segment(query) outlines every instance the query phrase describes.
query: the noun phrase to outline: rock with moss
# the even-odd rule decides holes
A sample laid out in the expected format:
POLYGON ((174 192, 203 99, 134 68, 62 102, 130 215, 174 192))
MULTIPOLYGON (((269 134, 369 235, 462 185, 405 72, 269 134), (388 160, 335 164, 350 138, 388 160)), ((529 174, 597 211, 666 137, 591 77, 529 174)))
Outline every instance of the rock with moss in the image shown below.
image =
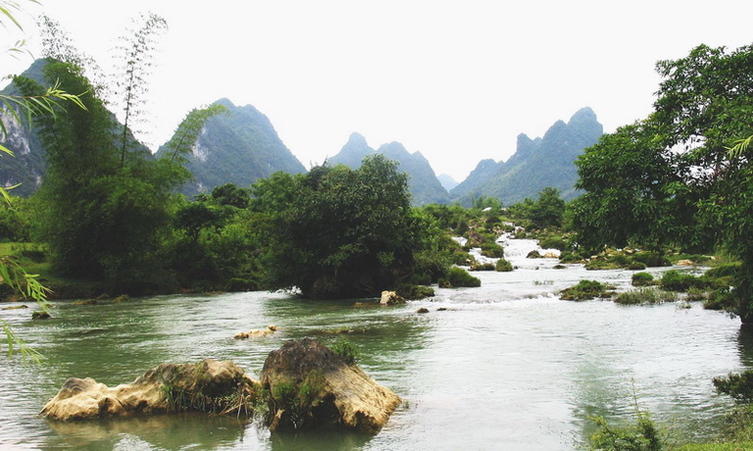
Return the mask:
POLYGON ((91 378, 69 378, 57 394, 47 403, 39 414, 49 419, 64 421, 118 417, 184 411, 199 411, 213 413, 250 412, 250 406, 256 402, 258 383, 253 380, 239 367, 232 362, 208 359, 195 364, 162 364, 149 370, 131 383, 118 385, 112 388, 91 378))
POLYGON ((269 411, 266 421, 271 431, 319 428, 339 428, 352 429, 376 434, 387 422, 391 414, 402 401, 393 391, 378 384, 354 364, 349 364, 346 360, 315 340, 306 338, 300 341, 290 340, 279 349, 270 353, 261 372, 261 386, 269 395, 269 411))
POLYGON ((405 303, 405 299, 401 296, 396 293, 398 292, 385 290, 381 292, 380 303, 382 305, 394 305, 401 304, 405 303))

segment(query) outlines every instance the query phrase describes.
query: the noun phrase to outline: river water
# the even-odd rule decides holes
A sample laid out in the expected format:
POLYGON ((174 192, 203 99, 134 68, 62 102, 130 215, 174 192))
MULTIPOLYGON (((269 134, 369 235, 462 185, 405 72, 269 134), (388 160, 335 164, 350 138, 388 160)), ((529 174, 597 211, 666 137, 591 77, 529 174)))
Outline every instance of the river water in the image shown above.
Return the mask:
POLYGON ((632 271, 586 271, 580 264, 554 270, 557 259, 524 259, 536 242, 517 240, 507 243, 508 258, 519 268, 512 273, 476 272, 483 282, 480 288, 436 289, 436 297, 389 308, 377 307, 378 300, 342 301, 307 301, 282 293, 253 292, 202 296, 162 296, 78 306, 68 302, 55 302, 52 320, 32 321, 28 310, 0 311, 0 317, 12 324, 18 334, 46 357, 40 364, 24 363, 17 357, 0 360, 0 449, 177 449, 324 450, 448 450, 467 449, 576 450, 594 427, 590 417, 601 414, 611 421, 633 420, 637 405, 651 412, 654 419, 670 427, 678 441, 711 438, 731 400, 714 393, 711 378, 753 366, 753 334, 725 314, 671 303, 654 306, 621 306, 609 301, 561 301, 555 293, 585 278, 609 282, 620 289, 628 289, 632 271), (347 339, 360 351, 362 368, 377 381, 405 399, 382 432, 373 437, 352 433, 271 434, 255 423, 233 418, 185 415, 62 424, 38 418, 37 413, 69 377, 91 377, 110 386, 130 382, 148 369, 164 362, 187 363, 209 358, 232 360, 257 377, 267 355, 287 339, 311 336, 332 344, 348 329, 347 339), (235 340, 232 335, 271 324, 280 327, 276 335, 254 340, 235 340), (424 306, 430 313, 415 313, 424 306))

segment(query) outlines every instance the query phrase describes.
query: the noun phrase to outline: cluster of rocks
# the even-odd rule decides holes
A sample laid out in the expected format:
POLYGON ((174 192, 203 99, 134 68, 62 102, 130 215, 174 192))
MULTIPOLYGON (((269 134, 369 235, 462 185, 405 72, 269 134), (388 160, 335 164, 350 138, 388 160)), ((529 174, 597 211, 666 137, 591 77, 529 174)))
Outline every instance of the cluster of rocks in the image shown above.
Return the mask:
POLYGON ((208 359, 194 364, 163 364, 149 370, 132 382, 111 388, 90 378, 83 379, 71 378, 43 408, 40 414, 48 419, 63 421, 123 417, 184 411, 199 411, 224 414, 231 413, 253 416, 256 411, 267 412, 263 420, 272 431, 307 428, 348 428, 376 434, 402 401, 393 391, 378 384, 359 368, 317 341, 307 338, 300 341, 288 340, 281 348, 270 353, 260 374, 261 381, 255 380, 233 362, 208 359))

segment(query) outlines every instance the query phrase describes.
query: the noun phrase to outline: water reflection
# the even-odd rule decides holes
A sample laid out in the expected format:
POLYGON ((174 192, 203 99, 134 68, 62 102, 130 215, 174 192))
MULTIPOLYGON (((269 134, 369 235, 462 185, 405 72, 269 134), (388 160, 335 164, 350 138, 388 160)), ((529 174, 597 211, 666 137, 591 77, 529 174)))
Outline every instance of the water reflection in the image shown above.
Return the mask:
POLYGON ((306 431, 297 433, 284 432, 282 433, 278 432, 272 433, 270 437, 271 450, 332 451, 349 451, 360 449, 372 439, 373 436, 357 432, 345 431, 306 431))
POLYGON ((748 367, 753 366, 753 325, 741 325, 737 338, 740 360, 743 366, 748 367))
POLYGON ((201 448, 214 449, 234 446, 242 442, 249 422, 226 416, 211 416, 196 414, 183 414, 179 415, 163 415, 112 420, 73 422, 48 421, 48 426, 57 434, 42 449, 58 449, 72 447, 79 449, 106 450, 121 449, 125 446, 129 449, 183 449, 189 447, 196 450, 196 444, 201 444, 201 448))

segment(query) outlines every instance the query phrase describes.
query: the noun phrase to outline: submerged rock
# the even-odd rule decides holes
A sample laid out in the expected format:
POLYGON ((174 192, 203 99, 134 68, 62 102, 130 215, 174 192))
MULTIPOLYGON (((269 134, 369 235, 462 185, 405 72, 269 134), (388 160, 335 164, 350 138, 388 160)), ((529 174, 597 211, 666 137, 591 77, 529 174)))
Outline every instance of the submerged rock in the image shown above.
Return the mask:
POLYGON ((248 406, 255 400, 258 386, 243 370, 232 362, 207 359, 195 364, 163 364, 151 369, 130 384, 124 384, 111 388, 90 378, 83 379, 73 378, 67 380, 59 392, 45 405, 40 414, 47 418, 62 421, 125 416, 176 411, 199 411, 221 413, 235 412, 248 406))
POLYGON ((350 428, 370 433, 377 433, 387 422, 391 414, 402 401, 393 391, 379 385, 354 364, 350 364, 327 347, 314 340, 306 338, 300 341, 291 340, 283 344, 282 348, 271 352, 265 362, 261 374, 261 386, 270 393, 270 410, 267 422, 271 431, 321 427, 327 428, 338 427, 350 428))
POLYGON ((272 325, 268 325, 265 329, 258 329, 252 330, 248 332, 241 332, 236 334, 233 338, 239 339, 243 339, 264 337, 270 335, 274 333, 278 330, 277 326, 272 325))

